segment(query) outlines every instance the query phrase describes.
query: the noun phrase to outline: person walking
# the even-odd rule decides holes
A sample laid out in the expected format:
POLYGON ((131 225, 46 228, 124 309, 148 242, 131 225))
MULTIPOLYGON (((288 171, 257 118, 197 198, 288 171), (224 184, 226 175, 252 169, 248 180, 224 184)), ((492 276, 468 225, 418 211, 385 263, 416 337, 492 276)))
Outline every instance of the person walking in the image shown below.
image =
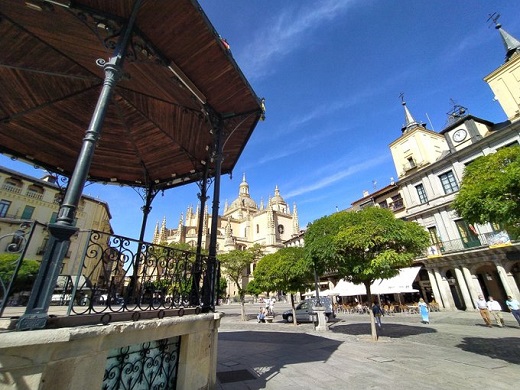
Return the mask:
POLYGON ((507 296, 506 304, 512 314, 517 321, 520 326, 520 304, 517 300, 512 298, 512 296, 507 296))
POLYGON ((502 312, 502 308, 499 302, 494 300, 492 296, 488 297, 487 307, 490 313, 491 313, 499 327, 503 327, 504 326, 504 322, 502 312))
POLYGON ((422 320, 421 322, 424 323, 429 324, 429 311, 428 306, 424 300, 423 298, 420 298, 418 305, 419 309, 419 314, 420 312, 422 320))
POLYGON ((381 317, 383 314, 381 308, 377 302, 374 302, 372 308, 372 312, 373 312, 376 324, 381 328, 382 324, 381 323, 381 317))
POLYGON ((488 311, 487 303, 483 296, 484 295, 480 295, 479 294, 478 299, 476 302, 476 306, 479 311, 481 316, 488 327, 492 327, 489 310, 488 311))

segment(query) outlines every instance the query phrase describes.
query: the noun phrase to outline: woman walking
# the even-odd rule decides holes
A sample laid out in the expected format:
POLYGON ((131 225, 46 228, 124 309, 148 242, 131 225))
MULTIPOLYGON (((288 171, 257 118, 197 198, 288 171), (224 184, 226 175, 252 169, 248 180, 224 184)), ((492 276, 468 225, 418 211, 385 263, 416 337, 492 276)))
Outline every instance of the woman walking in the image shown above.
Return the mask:
POLYGON ((421 322, 424 323, 429 324, 429 310, 427 305, 423 298, 420 298, 418 305, 419 308, 419 312, 421 316, 422 320, 421 322))

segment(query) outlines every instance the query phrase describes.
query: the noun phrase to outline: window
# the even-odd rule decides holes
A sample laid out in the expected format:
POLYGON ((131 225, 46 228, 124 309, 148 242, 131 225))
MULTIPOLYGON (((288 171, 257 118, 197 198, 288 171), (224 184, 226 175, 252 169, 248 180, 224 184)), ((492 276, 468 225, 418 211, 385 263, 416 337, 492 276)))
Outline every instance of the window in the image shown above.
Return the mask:
POLYGON ((456 220, 455 223, 461 239, 463 244, 464 248, 470 248, 481 245, 480 241, 478 237, 477 232, 474 226, 466 223, 464 220, 456 220))
POLYGON ((7 213, 8 210, 11 204, 11 202, 6 200, 1 200, 0 203, 0 217, 6 217, 7 213))
POLYGON ((430 242, 431 246, 429 250, 429 254, 432 255, 438 255, 444 252, 444 248, 442 244, 442 242, 438 234, 437 230, 438 229, 434 226, 427 228, 430 238, 430 242))
POLYGON ((35 207, 29 206, 25 206, 25 207, 22 214, 21 219, 28 220, 32 218, 33 213, 35 209, 35 207))
POLYGON ((449 194, 455 192, 459 190, 459 188, 452 171, 449 171, 439 176, 439 178, 443 187, 445 194, 449 194))
POLYGON ((380 201, 379 206, 382 208, 388 208, 388 202, 385 200, 381 202, 380 201))
POLYGON ((409 164, 409 168, 413 168, 416 167, 415 161, 414 161, 413 157, 408 157, 407 160, 409 164))
POLYGON ((419 199, 420 203, 423 204, 428 202, 428 200, 425 189, 423 185, 424 184, 420 184, 416 186, 415 185, 419 199))
POLYGON ((432 227, 428 227, 428 231, 430 238, 430 243, 434 245, 440 244, 440 239, 437 232, 437 228, 434 226, 432 227))

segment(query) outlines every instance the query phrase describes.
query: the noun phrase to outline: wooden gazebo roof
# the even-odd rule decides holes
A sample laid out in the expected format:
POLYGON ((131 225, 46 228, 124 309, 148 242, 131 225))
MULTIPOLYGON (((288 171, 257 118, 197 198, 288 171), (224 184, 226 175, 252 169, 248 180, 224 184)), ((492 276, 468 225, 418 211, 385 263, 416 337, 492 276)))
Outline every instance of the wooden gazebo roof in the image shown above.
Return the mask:
MULTIPOLYGON (((219 36, 195 0, 158 1, 143 0, 123 68, 124 75, 115 88, 89 173, 89 180, 112 182, 136 186, 168 188, 200 180, 205 164, 210 167, 209 176, 213 175, 211 154, 214 142, 210 117, 222 119, 225 134, 222 174, 231 172, 262 114, 262 105, 235 62, 227 45, 219 36)), ((0 131, 0 151, 67 176, 72 174, 103 83, 104 73, 101 63, 111 57, 120 31, 131 11, 134 0, 80 0, 76 1, 0 0, 0 131)))

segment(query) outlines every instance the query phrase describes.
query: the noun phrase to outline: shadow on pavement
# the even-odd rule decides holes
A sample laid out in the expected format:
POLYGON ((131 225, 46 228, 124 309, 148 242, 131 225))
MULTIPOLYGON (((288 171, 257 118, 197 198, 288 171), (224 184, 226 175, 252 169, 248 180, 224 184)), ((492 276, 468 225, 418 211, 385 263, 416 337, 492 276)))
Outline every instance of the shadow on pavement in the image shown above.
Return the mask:
POLYGON ((477 337, 464 337, 461 344, 456 345, 462 350, 497 359, 500 359, 515 364, 520 364, 520 338, 515 337, 493 338, 494 339, 477 337))
MULTIPOLYGON (((381 328, 377 328, 378 336, 381 337, 401 338, 409 336, 432 333, 437 333, 436 330, 425 325, 423 326, 419 326, 400 324, 383 324, 381 328)), ((340 324, 330 327, 330 330, 336 333, 340 333, 352 335, 364 335, 371 336, 370 322, 366 323, 340 324)))
POLYGON ((235 383, 242 382, 244 387, 234 387, 232 388, 264 389, 270 380, 278 375, 283 368, 289 365, 311 362, 326 362, 342 343, 339 341, 304 333, 249 331, 219 333, 217 378, 221 384, 228 383, 235 383), (249 371, 252 375, 248 377, 245 369, 249 371))

